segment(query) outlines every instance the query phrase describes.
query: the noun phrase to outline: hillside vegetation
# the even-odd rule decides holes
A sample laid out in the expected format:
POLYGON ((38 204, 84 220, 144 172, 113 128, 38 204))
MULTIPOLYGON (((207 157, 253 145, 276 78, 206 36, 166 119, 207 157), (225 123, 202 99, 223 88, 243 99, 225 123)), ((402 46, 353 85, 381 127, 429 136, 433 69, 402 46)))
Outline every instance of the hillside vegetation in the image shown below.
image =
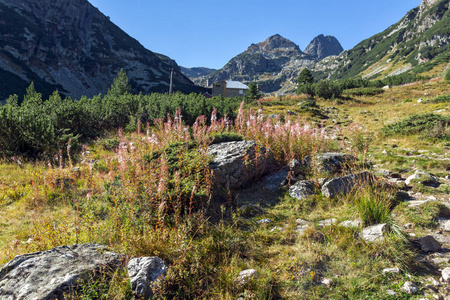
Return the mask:
MULTIPOLYGON (((162 299, 375 299, 413 299, 436 294, 446 295, 445 288, 429 289, 430 278, 439 279, 438 268, 448 266, 446 262, 430 267, 431 256, 417 248, 417 238, 439 230, 439 221, 449 200, 450 182, 446 177, 450 169, 449 142, 449 82, 439 79, 421 81, 385 90, 381 93, 365 93, 348 87, 345 97, 328 100, 301 95, 270 98, 240 106, 237 99, 203 98, 197 95, 134 95, 127 92, 127 81, 117 80, 105 97, 82 98, 79 102, 60 98, 56 93, 45 102, 31 86, 21 106, 13 96, 0 111, 0 140, 3 158, 0 165, 0 264, 4 264, 17 255, 75 243, 103 243, 118 252, 133 256, 159 256, 169 264, 169 274, 155 286, 155 297, 162 299), (346 196, 329 199, 316 190, 314 195, 301 200, 292 199, 287 189, 274 201, 261 202, 245 207, 224 205, 213 216, 209 202, 213 179, 209 166, 211 159, 206 150, 211 143, 252 139, 259 145, 271 150, 280 167, 295 158, 302 161, 306 156, 328 151, 345 152, 359 158, 349 167, 351 172, 368 170, 379 176, 375 185, 361 185, 346 196), (419 180, 407 186, 392 182, 384 175, 386 170, 405 178, 419 169, 439 177, 439 186, 430 186, 419 180), (364 226, 386 222, 393 229, 382 241, 370 244, 357 236, 364 226), (255 269, 258 275, 244 284, 235 280, 241 270, 255 269), (414 282, 421 289, 414 296, 401 289, 406 280, 414 282), (359 227, 349 228, 338 225, 341 221, 361 219, 359 227), (413 206, 401 196, 406 193, 425 204, 413 206), (304 232, 297 231, 304 221, 312 225, 304 232), (400 272, 386 273, 382 269, 398 267, 400 272), (328 227, 320 221, 336 218, 328 227), (391 297, 387 290, 397 293, 391 297)), ((82 281, 83 288, 75 299, 129 299, 132 293, 124 270, 95 279, 82 281)), ((318 184, 318 179, 327 175, 314 165, 304 175, 318 184)), ((258 191, 243 192, 241 197, 252 199, 258 191)), ((228 199, 232 203, 237 204, 242 200, 228 199)))

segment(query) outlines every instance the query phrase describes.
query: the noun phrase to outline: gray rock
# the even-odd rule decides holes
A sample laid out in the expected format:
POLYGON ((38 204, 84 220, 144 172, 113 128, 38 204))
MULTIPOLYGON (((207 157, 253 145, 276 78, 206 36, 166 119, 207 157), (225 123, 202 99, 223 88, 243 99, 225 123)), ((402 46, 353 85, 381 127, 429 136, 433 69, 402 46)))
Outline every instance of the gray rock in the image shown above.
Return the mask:
POLYGON ((302 219, 297 219, 296 222, 296 224, 301 225, 305 225, 310 224, 310 222, 302 219))
POLYGON ((336 223, 337 219, 333 218, 332 219, 328 219, 324 220, 318 222, 318 226, 321 227, 331 226, 332 225, 336 223))
POLYGON ((389 268, 383 269, 383 271, 381 272, 386 273, 400 273, 400 269, 397 267, 393 267, 395 268, 389 268))
POLYGON ((334 174, 345 170, 350 168, 351 166, 356 160, 354 156, 343 153, 322 153, 314 156, 308 156, 304 158, 303 164, 310 168, 316 166, 321 173, 329 173, 334 174))
POLYGON ((296 183, 290 187, 289 191, 289 195, 294 198, 300 200, 304 199, 315 194, 314 189, 315 185, 313 181, 305 180, 296 183))
POLYGON ((390 296, 394 296, 397 295, 397 292, 396 292, 392 290, 387 290, 387 294, 390 296))
POLYGON ((288 183, 289 179, 288 180, 289 174, 289 170, 285 168, 284 168, 279 171, 266 177, 262 180, 262 185, 264 189, 274 192, 278 191, 281 187, 286 185, 288 183))
POLYGON ((234 189, 240 188, 265 175, 271 169, 275 168, 275 161, 271 152, 263 147, 259 147, 254 141, 233 141, 210 145, 208 149, 208 154, 214 157, 210 167, 214 174, 214 183, 216 187, 234 189))
POLYGON ((381 241, 383 240, 387 230, 387 224, 380 224, 368 227, 367 227, 362 230, 359 236, 366 241, 371 242, 381 241))
POLYGON ((439 243, 444 244, 450 243, 450 236, 442 234, 431 234, 431 236, 435 238, 439 243))
POLYGON ((302 235, 306 229, 310 227, 312 225, 301 225, 297 226, 296 230, 298 235, 302 235))
POLYGON ((130 279, 131 288, 135 294, 139 299, 151 299, 153 296, 153 292, 151 288, 151 284, 157 280, 161 275, 163 279, 167 273, 168 267, 164 261, 157 257, 140 257, 138 258, 134 258, 129 261, 127 266, 128 270, 128 275, 130 279))
POLYGON ((412 180, 416 179, 417 180, 424 185, 435 186, 439 185, 439 182, 437 178, 433 175, 426 172, 420 171, 421 170, 416 170, 414 174, 408 177, 405 181, 406 185, 410 185, 412 180))
POLYGON ((442 245, 432 236, 431 235, 427 235, 427 236, 422 237, 419 239, 420 247, 421 245, 421 250, 425 252, 437 252, 441 250, 442 249, 442 245))
POLYGON ((447 267, 443 269, 441 273, 441 278, 442 278, 444 282, 449 283, 450 283, 450 267, 447 267))
POLYGON ((342 222, 338 225, 340 226, 349 228, 356 227, 356 228, 362 226, 362 224, 363 224, 361 220, 347 220, 342 222))
POLYGON ((270 219, 266 218, 262 219, 257 221, 258 224, 262 224, 271 223, 272 221, 270 219))
POLYGON ((238 276, 237 279, 237 283, 241 285, 244 285, 250 280, 257 276, 257 271, 253 269, 246 269, 248 270, 241 271, 238 276))
POLYGON ((441 227, 444 231, 449 232, 450 232, 450 220, 446 219, 439 219, 439 223, 440 229, 441 227))
POLYGON ((401 288, 402 291, 409 294, 414 294, 418 292, 419 290, 418 286, 411 282, 412 281, 407 281, 401 288))
POLYGON ((3 267, 0 271, 0 295, 5 299, 38 299, 42 300, 59 299, 64 299, 68 296, 77 291, 77 280, 82 276, 89 273, 102 273, 103 270, 114 270, 120 266, 123 262, 124 257, 119 254, 108 251, 105 246, 97 244, 81 244, 83 245, 61 246, 50 250, 17 256, 3 267))
POLYGON ((325 197, 332 198, 336 197, 336 196, 340 195, 344 196, 350 193, 356 185, 360 185, 373 180, 374 176, 368 171, 363 171, 363 172, 355 174, 348 175, 343 177, 335 178, 328 181, 322 186, 322 193, 325 197))

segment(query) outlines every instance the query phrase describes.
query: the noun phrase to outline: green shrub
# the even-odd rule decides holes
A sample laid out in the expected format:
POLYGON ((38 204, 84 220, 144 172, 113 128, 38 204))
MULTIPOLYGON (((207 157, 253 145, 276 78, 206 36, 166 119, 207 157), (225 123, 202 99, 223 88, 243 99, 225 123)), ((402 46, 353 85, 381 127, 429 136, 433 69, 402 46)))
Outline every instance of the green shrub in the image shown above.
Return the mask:
POLYGON ((375 224, 386 223, 390 220, 390 216, 391 210, 393 206, 393 196, 386 192, 380 189, 372 188, 366 188, 358 191, 354 203, 361 219, 365 225, 371 225, 375 224))
POLYGON ((450 69, 449 69, 446 74, 445 76, 445 80, 448 82, 450 82, 450 69))
POLYGON ((384 90, 380 88, 374 87, 361 87, 363 88, 359 88, 344 90, 342 93, 342 94, 350 96, 373 96, 379 94, 384 93, 384 90))
POLYGON ((424 103, 449 103, 450 101, 450 94, 446 94, 448 95, 444 95, 438 96, 435 98, 424 101, 424 103))
POLYGON ((414 115, 396 123, 385 126, 380 131, 387 136, 392 135, 403 135, 422 134, 426 136, 435 138, 444 139, 450 139, 450 117, 431 113, 426 113, 428 114, 414 115))

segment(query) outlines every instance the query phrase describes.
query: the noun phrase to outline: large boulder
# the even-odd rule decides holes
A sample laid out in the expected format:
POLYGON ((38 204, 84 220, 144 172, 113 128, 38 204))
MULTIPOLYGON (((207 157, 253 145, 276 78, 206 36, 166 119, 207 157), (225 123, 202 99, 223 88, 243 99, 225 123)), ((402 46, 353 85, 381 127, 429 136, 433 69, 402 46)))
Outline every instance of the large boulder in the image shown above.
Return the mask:
POLYGON ((71 294, 77 291, 78 285, 77 281, 84 275, 90 274, 104 275, 107 270, 113 270, 119 267, 123 264, 124 256, 110 251, 104 246, 99 244, 85 244, 79 245, 77 244, 72 246, 62 246, 47 251, 39 252, 17 256, 0 270, 0 299, 36 299, 45 300, 70 298, 71 294))
POLYGON ((210 167, 214 175, 214 182, 216 187, 234 190, 241 188, 249 184, 255 180, 269 173, 277 167, 271 151, 259 146, 253 141, 235 141, 233 142, 227 142, 211 145, 208 149, 208 154, 214 157, 210 167))
POLYGON ((322 194, 326 197, 333 198, 339 195, 345 196, 351 192, 355 186, 359 185, 364 184, 373 180, 374 179, 374 175, 367 171, 362 171, 364 172, 349 175, 332 179, 325 182, 322 187, 322 194))
POLYGON ((320 153, 312 156, 308 156, 303 160, 303 164, 307 167, 312 168, 317 168, 320 173, 325 173, 334 174, 350 169, 354 164, 357 159, 353 156, 348 154, 342 153, 336 153, 330 152, 328 153, 320 153))
POLYGON ((168 268, 166 263, 161 259, 157 257, 141 257, 137 258, 134 258, 129 261, 127 267, 130 280, 131 287, 138 299, 151 299, 153 296, 153 292, 151 287, 152 283, 156 281, 160 276, 164 278, 167 273, 168 268))

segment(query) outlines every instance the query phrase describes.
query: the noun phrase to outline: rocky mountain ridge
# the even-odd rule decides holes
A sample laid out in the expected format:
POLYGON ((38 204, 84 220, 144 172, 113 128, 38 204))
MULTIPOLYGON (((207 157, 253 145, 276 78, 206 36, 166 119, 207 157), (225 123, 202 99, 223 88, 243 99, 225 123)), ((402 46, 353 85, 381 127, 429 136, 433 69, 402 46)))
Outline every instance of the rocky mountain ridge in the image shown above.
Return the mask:
POLYGON ((206 85, 217 81, 226 80, 235 80, 243 82, 257 82, 260 90, 267 93, 277 92, 284 93, 288 91, 292 91, 295 87, 295 82, 301 69, 306 67, 310 68, 322 57, 339 54, 342 48, 336 38, 329 36, 323 39, 319 38, 314 39, 309 46, 309 53, 302 52, 299 46, 290 40, 276 34, 262 42, 257 44, 252 44, 242 53, 232 59, 221 69, 207 76, 195 79, 196 84, 206 85))
POLYGON ((146 49, 137 41, 129 36, 86 0, 37 1, 31 0, 0 0, 0 79, 7 83, 0 88, 0 99, 14 93, 20 94, 33 80, 37 89, 47 95, 57 89, 65 95, 78 98, 83 95, 90 96, 106 92, 121 67, 127 72, 134 90, 146 93, 154 91, 162 92, 168 90, 170 68, 175 68, 175 83, 179 89, 191 90, 194 84, 181 73, 175 61, 162 59, 152 52, 146 49))

